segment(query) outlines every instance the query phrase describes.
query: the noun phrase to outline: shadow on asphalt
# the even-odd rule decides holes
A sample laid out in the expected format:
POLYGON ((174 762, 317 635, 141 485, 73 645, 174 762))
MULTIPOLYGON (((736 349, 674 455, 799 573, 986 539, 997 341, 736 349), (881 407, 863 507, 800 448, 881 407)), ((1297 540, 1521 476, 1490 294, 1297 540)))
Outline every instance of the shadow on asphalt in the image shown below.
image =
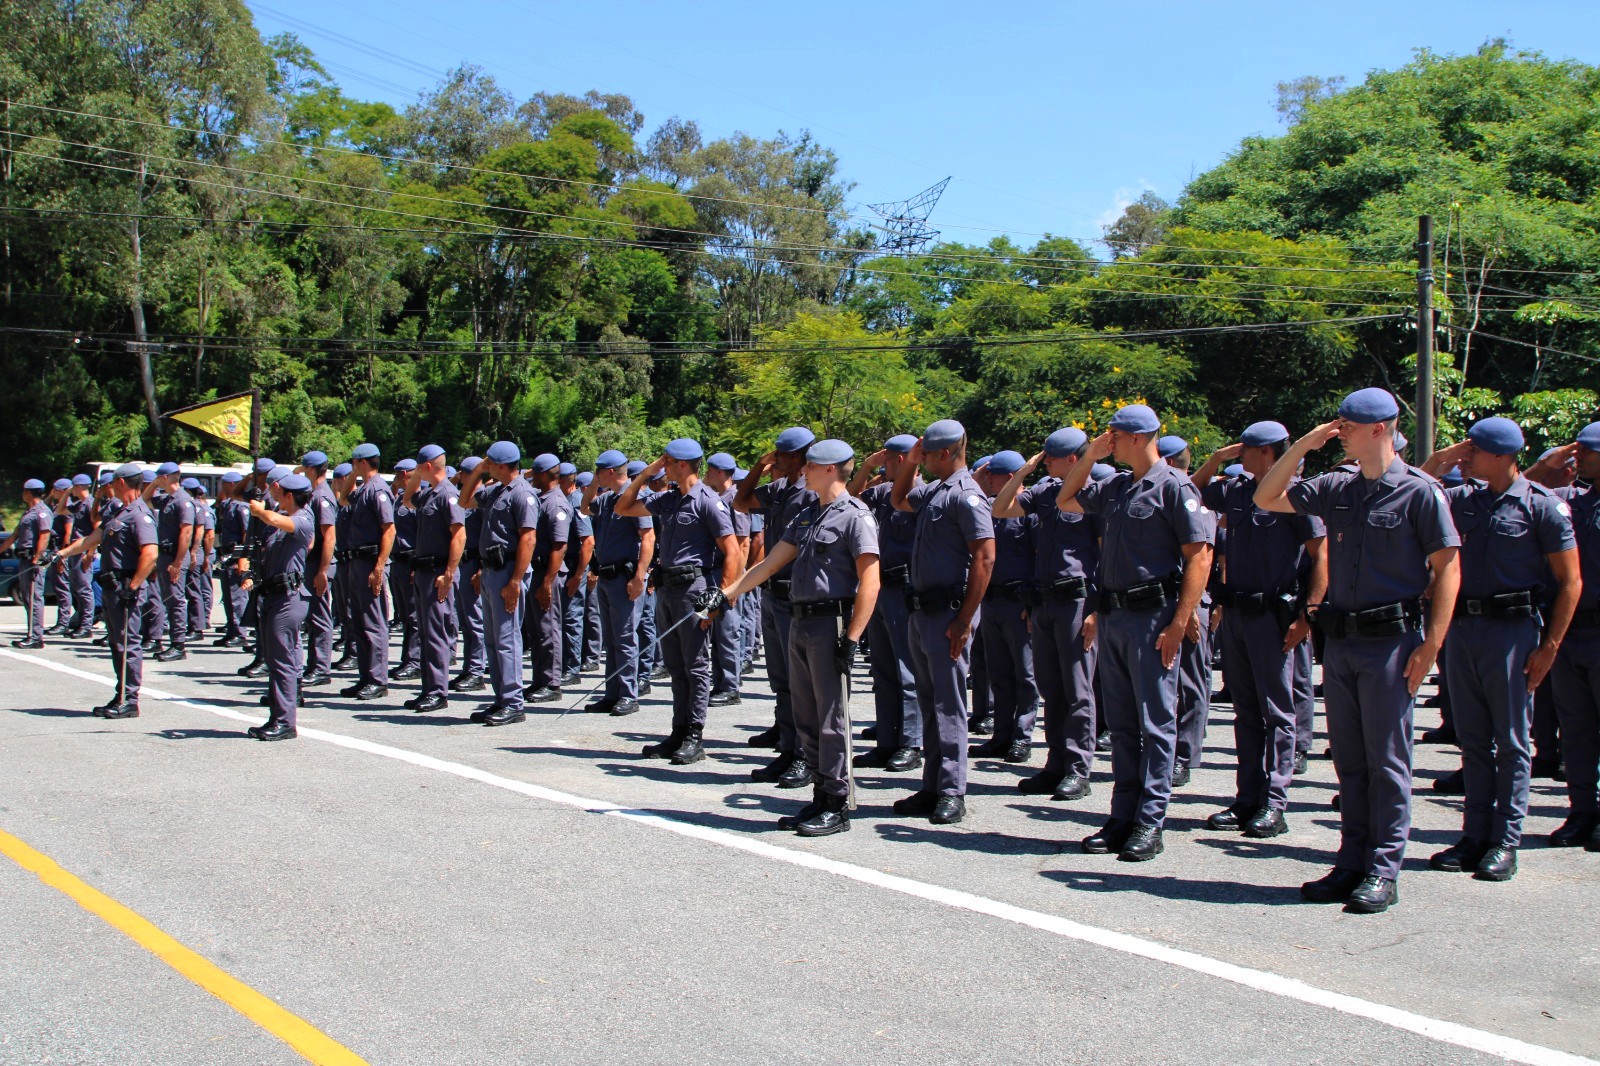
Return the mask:
MULTIPOLYGON (((977 852, 1000 855, 1059 855, 1067 845, 1061 841, 1014 836, 1006 834, 910 824, 903 820, 876 824, 873 828, 886 840, 894 842, 928 843, 952 850, 977 852)), ((857 812, 858 816, 867 813, 881 813, 891 818, 900 819, 889 808, 874 812, 864 809, 857 812)))
POLYGON ((16 712, 35 716, 52 717, 93 717, 90 709, 44 708, 14 708, 16 712))
POLYGON ((250 739, 242 726, 238 731, 202 728, 192 729, 173 728, 156 731, 149 735, 171 740, 206 739, 221 739, 244 740, 250 739))
MULTIPOLYGON (((1266 886, 1235 882, 1209 882, 1155 874, 1146 875, 1123 873, 1115 869, 1096 870, 1055 870, 1042 872, 1041 876, 1061 883, 1069 889, 1092 892, 1134 892, 1169 899, 1218 904, 1282 906, 1287 905, 1307 906, 1296 887, 1266 886)), ((1083 860, 1127 868, 1112 855, 1082 856, 1083 860)), ((1152 861, 1158 865, 1163 862, 1164 856, 1152 861)))

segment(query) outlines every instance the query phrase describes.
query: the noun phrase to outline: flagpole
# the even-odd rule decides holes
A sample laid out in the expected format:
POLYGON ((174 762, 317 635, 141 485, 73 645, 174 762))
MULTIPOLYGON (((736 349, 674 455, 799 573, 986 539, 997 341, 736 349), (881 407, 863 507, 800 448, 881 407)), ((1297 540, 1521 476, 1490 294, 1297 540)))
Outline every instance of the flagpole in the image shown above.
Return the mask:
POLYGON ((262 428, 261 397, 259 388, 251 388, 252 404, 250 424, 250 455, 259 457, 262 428))

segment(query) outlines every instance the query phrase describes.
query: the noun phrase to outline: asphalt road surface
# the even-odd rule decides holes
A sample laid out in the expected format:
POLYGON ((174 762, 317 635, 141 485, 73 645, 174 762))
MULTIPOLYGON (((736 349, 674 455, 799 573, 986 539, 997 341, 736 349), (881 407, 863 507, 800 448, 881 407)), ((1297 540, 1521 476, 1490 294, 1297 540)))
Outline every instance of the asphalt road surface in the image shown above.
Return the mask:
MULTIPOLYGON (((747 679, 744 703, 711 711, 707 761, 683 769, 637 757, 638 745, 665 731, 669 710, 659 694, 626 720, 540 708, 522 725, 489 730, 466 721, 478 694, 431 716, 401 710, 416 684, 396 685, 387 704, 354 703, 317 689, 297 741, 263 746, 242 733, 262 717, 261 684, 236 677, 240 653, 199 647, 186 662, 148 665, 142 718, 108 723, 86 712, 109 697, 109 657, 84 641, 13 653, 22 612, 4 607, 0 620, 0 1063, 259 1063, 364 1060, 371 1063, 944 1062, 1569 1062, 1600 1053, 1600 855, 1543 846, 1566 811, 1560 784, 1537 781, 1520 874, 1502 885, 1427 870, 1426 856, 1459 836, 1460 800, 1432 794, 1430 781, 1457 765, 1454 749, 1418 746, 1416 821, 1397 908, 1375 917, 1301 903, 1297 886, 1328 868, 1337 835, 1331 762, 1318 758, 1291 791, 1290 834, 1260 843, 1205 830, 1204 818, 1232 799, 1230 708, 1214 709, 1204 766, 1174 799, 1163 856, 1142 865, 1082 854, 1075 842, 1103 821, 1110 792, 1104 756, 1089 799, 1072 805, 1018 794, 1014 782, 1030 768, 975 760, 966 822, 945 828, 893 815, 888 805, 916 785, 908 776, 865 772, 850 833, 809 842, 772 826, 807 797, 749 781, 749 770, 770 756, 744 743, 772 714, 762 672, 747 679), (239 1010, 152 947, 150 928, 169 936, 318 1036, 325 1051, 297 1052, 277 1014, 239 1010), (111 921, 17 858, 29 848, 127 911, 111 921)), ((858 726, 872 720, 865 673, 852 707, 858 726)))

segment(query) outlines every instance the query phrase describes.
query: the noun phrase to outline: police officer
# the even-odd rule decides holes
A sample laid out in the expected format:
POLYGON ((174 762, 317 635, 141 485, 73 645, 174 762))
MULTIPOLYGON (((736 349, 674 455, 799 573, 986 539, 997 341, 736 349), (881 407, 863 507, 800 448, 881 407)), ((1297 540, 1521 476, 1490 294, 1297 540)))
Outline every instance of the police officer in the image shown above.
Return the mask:
POLYGON ((352 472, 363 481, 351 494, 349 587, 359 673, 357 683, 340 691, 342 697, 363 700, 377 699, 387 695, 389 623, 385 615, 383 597, 385 578, 395 540, 395 506, 392 492, 379 471, 380 449, 372 443, 362 443, 352 451, 352 472))
POLYGON ((190 495, 195 507, 195 522, 190 551, 187 591, 188 609, 188 639, 192 641, 201 639, 208 630, 212 607, 212 554, 214 547, 215 516, 203 485, 196 477, 183 479, 182 486, 190 495))
POLYGON ((616 504, 630 479, 626 474, 627 458, 618 450, 608 450, 597 456, 593 481, 580 502, 592 519, 596 542, 597 597, 605 655, 604 666, 607 676, 601 698, 584 708, 591 712, 625 716, 637 712, 640 681, 639 616, 646 601, 646 581, 655 553, 654 522, 648 517, 627 517, 616 514, 616 504))
POLYGON ((232 647, 244 644, 244 615, 249 595, 241 580, 240 560, 245 551, 245 537, 249 516, 247 503, 242 497, 243 474, 238 471, 229 471, 220 477, 216 522, 216 540, 217 562, 224 615, 224 631, 212 644, 218 647, 232 647))
POLYGON ((1304 617, 1304 604, 1322 602, 1327 589, 1326 530, 1320 519, 1309 515, 1287 515, 1262 510, 1254 504, 1255 479, 1263 476, 1288 448, 1290 432, 1279 422, 1262 420, 1246 427, 1238 442, 1217 450, 1193 477, 1204 504, 1217 515, 1224 530, 1225 580, 1215 594, 1222 613, 1219 636, 1233 707, 1237 765, 1235 802, 1207 819, 1212 830, 1241 831, 1249 838, 1270 838, 1286 832, 1287 793, 1294 773, 1297 729, 1294 692, 1297 652, 1309 639, 1309 624, 1304 617), (1239 457, 1249 478, 1214 479, 1218 465, 1239 457))
POLYGON ((156 632, 150 635, 159 645, 165 635, 166 644, 157 648, 154 658, 161 663, 186 659, 187 593, 187 575, 195 514, 193 499, 179 483, 179 466, 172 462, 165 462, 158 467, 155 480, 146 489, 146 501, 154 500, 157 509, 160 554, 156 575, 159 597, 151 602, 156 615, 156 632))
POLYGON ((45 596, 47 603, 54 603, 57 610, 56 621, 43 630, 44 635, 57 636, 64 634, 69 628, 72 606, 71 594, 66 572, 66 563, 56 555, 60 548, 72 542, 72 516, 67 507, 70 497, 71 479, 59 478, 54 481, 44 502, 52 517, 50 544, 52 561, 47 565, 45 572, 45 596))
POLYGON ((564 623, 561 596, 561 578, 571 533, 572 512, 566 496, 559 486, 559 457, 543 452, 534 458, 528 480, 537 494, 539 517, 532 568, 531 602, 526 609, 524 639, 531 653, 532 678, 525 691, 525 700, 536 703, 553 702, 561 699, 564 623))
POLYGON ((615 506, 616 514, 625 518, 658 517, 657 618, 661 654, 672 683, 673 715, 670 736, 643 749, 645 757, 666 758, 680 766, 704 759, 702 741, 711 683, 708 630, 717 604, 708 600, 707 590, 735 584, 738 553, 729 508, 698 476, 704 451, 697 441, 681 437, 668 444, 663 455, 629 482, 615 506), (641 501, 639 493, 656 472, 663 472, 674 487, 641 501), (716 552, 722 551, 722 572, 716 586, 711 583, 716 552))
MULTIPOLYGON (((741 700, 743 625, 742 613, 747 605, 742 598, 730 602, 722 608, 712 627, 713 684, 709 702, 711 706, 737 705, 741 700)), ((731 475, 737 468, 736 460, 727 452, 717 452, 707 459, 706 482, 728 508, 733 522, 735 539, 740 549, 737 570, 742 572, 745 567, 750 530, 750 515, 734 508, 738 488, 731 475)))
POLYGON ((1096 733, 1094 678, 1097 649, 1093 598, 1100 551, 1100 522, 1097 516, 1058 506, 1060 483, 1082 459, 1088 437, 1079 427, 1064 427, 1047 436, 1043 449, 1015 471, 997 494, 992 511, 999 521, 1029 515, 1036 519, 1034 573, 1037 601, 1029 615, 1038 688, 1044 707, 1047 760, 1042 772, 1017 782, 1023 794, 1051 795, 1053 800, 1074 801, 1090 795, 1096 733), (1021 487, 1042 462, 1049 476, 1027 489, 1021 487))
MULTIPOLYGON (((457 626, 461 636, 462 670, 450 683, 449 690, 461 692, 480 691, 486 684, 487 665, 482 598, 474 590, 474 580, 480 569, 479 554, 484 511, 478 507, 464 508, 464 535, 456 597, 457 626)), ((458 487, 465 484, 467 478, 483 461, 481 457, 473 455, 463 460, 456 479, 458 487)), ((474 490, 474 495, 479 498, 490 488, 480 483, 474 490)), ((461 506, 459 491, 456 506, 461 506)))
POLYGON ((854 450, 840 440, 823 440, 809 447, 804 473, 806 484, 818 497, 791 517, 789 526, 770 556, 712 601, 732 601, 779 569, 793 563, 791 583, 790 684, 795 724, 808 762, 817 775, 812 802, 778 823, 805 836, 823 836, 849 830, 849 809, 853 807, 849 702, 850 677, 859 641, 866 630, 876 599, 879 571, 877 524, 867 504, 849 495, 845 484, 854 450))
POLYGON ((593 555, 594 542, 592 524, 580 507, 582 494, 577 485, 578 474, 574 463, 562 462, 558 467, 558 485, 567 502, 566 512, 569 523, 568 547, 564 557, 561 575, 561 597, 563 624, 561 683, 565 686, 578 684, 583 666, 585 617, 588 605, 588 587, 589 565, 593 555))
POLYGON ((459 489, 446 476, 447 461, 443 447, 429 443, 418 452, 416 475, 419 482, 408 489, 416 516, 416 541, 412 568, 419 635, 421 670, 421 693, 404 705, 419 714, 446 708, 449 670, 456 643, 456 601, 460 559, 465 546, 465 513, 459 504, 459 489))
MULTIPOLYGON (((1193 639, 1186 639, 1179 661, 1179 701, 1177 742, 1175 752, 1174 787, 1181 787, 1189 783, 1192 770, 1200 765, 1208 722, 1212 694, 1213 654, 1211 600, 1208 586, 1196 610, 1197 625, 1193 639)), ((1168 465, 1182 473, 1189 473, 1191 466, 1191 452, 1187 441, 1180 436, 1168 435, 1158 439, 1158 455, 1168 465)), ((1213 517, 1213 545, 1216 549, 1216 531, 1213 517)), ((1212 518, 1208 507, 1205 516, 1212 518)))
POLYGON ((1308 902, 1345 902, 1348 911, 1379 913, 1398 901, 1396 884, 1410 827, 1412 733, 1415 692, 1432 669, 1450 623, 1459 584, 1458 536, 1443 492, 1433 478, 1401 461, 1393 443, 1399 403, 1384 389, 1368 388, 1351 394, 1340 404, 1338 420, 1320 426, 1300 438, 1258 483, 1254 500, 1263 510, 1319 516, 1327 524, 1330 584, 1326 600, 1312 611, 1312 621, 1328 635, 1323 671, 1328 733, 1340 786, 1341 844, 1331 873, 1301 887, 1308 902), (1337 438, 1358 470, 1339 469, 1295 483, 1294 477, 1304 456, 1337 438))
MULTIPOLYGON (((813 783, 812 769, 804 760, 793 724, 788 675, 789 570, 781 568, 769 578, 762 600, 764 641, 767 649, 768 680, 774 694, 774 726, 749 738, 750 746, 776 747, 779 755, 770 763, 751 772, 754 781, 775 782, 782 788, 801 788, 813 783)), ((759 458, 740 483, 734 506, 742 512, 763 515, 764 552, 769 554, 784 533, 790 516, 815 497, 799 484, 807 450, 817 437, 808 427, 798 426, 785 429, 776 439, 774 450, 759 458), (764 485, 760 482, 771 472, 772 480, 764 485)))
POLYGON ((1579 560, 1568 506, 1551 491, 1520 476, 1515 459, 1525 445, 1521 427, 1507 418, 1486 418, 1473 424, 1465 441, 1436 453, 1422 466, 1430 475, 1460 465, 1472 480, 1445 490, 1461 540, 1461 586, 1444 661, 1457 737, 1462 752, 1465 820, 1462 839, 1429 859, 1434 870, 1471 871, 1479 880, 1502 881, 1513 878, 1529 799, 1532 698, 1556 659, 1581 593, 1579 560), (1556 585, 1547 623, 1541 635, 1540 611, 1546 566, 1556 585))
POLYGON ((401 629, 401 662, 387 673, 390 681, 407 681, 419 677, 421 672, 418 644, 417 604, 414 594, 412 562, 415 553, 416 523, 415 509, 408 502, 409 490, 417 482, 416 461, 410 458, 403 458, 396 462, 391 486, 394 508, 394 540, 388 578, 393 622, 398 622, 401 629))
POLYGON ((316 516, 311 509, 314 493, 312 481, 302 474, 292 472, 274 482, 274 509, 260 498, 250 501, 250 516, 267 527, 261 567, 245 574, 246 581, 255 586, 258 606, 258 639, 262 657, 268 666, 268 723, 246 730, 249 736, 264 742, 296 738, 297 708, 300 703, 303 662, 301 630, 309 610, 305 581, 308 553, 316 534, 316 516))
MULTIPOLYGON (((1029 618, 1039 590, 1035 580, 1038 519, 1029 513, 994 520, 996 561, 981 613, 976 641, 983 645, 990 693, 990 712, 994 720, 992 738, 972 750, 972 756, 1003 759, 1011 764, 1028 762, 1039 702, 1029 618)), ((1021 454, 1009 449, 996 452, 975 476, 993 506, 994 497, 1027 462, 1021 454)))
MULTIPOLYGON (((867 631, 875 710, 874 749, 855 757, 854 766, 901 772, 922 768, 922 720, 911 663, 909 616, 907 596, 917 514, 895 508, 891 498, 895 478, 918 439, 911 434, 890 436, 882 449, 865 459, 852 479, 850 492, 871 509, 878 527, 880 588, 867 631), (869 487, 866 480, 881 466, 885 479, 869 487)), ((921 478, 914 470, 912 488, 921 487, 921 478)))
MULTIPOLYGON (((73 611, 65 636, 78 639, 89 635, 94 625, 95 611, 92 581, 91 559, 80 556, 76 564, 65 564, 67 580, 73 605, 73 611)), ((73 543, 87 536, 94 528, 94 507, 91 492, 93 481, 88 475, 80 473, 73 477, 68 508, 71 518, 71 539, 67 544, 73 543)))
POLYGON ((156 518, 142 498, 143 472, 137 463, 126 463, 116 469, 109 488, 119 504, 90 536, 63 550, 68 558, 102 548, 100 578, 109 645, 118 682, 112 700, 93 711, 96 716, 111 719, 139 717, 138 698, 142 680, 141 600, 150 594, 148 581, 157 564, 158 546, 156 518))
POLYGON ((332 673, 345 672, 359 665, 356 653, 358 642, 354 632, 358 621, 355 610, 351 561, 354 557, 350 541, 350 526, 357 478, 349 461, 335 467, 330 476, 330 487, 338 504, 334 533, 335 544, 334 609, 338 631, 333 647, 341 652, 340 659, 330 667, 332 673))
POLYGON ((25 637, 11 641, 13 647, 28 649, 43 648, 46 576, 53 525, 52 513, 44 502, 46 488, 40 479, 29 479, 23 484, 22 497, 25 509, 16 529, 0 543, 0 551, 15 549, 22 568, 20 573, 18 599, 26 606, 27 630, 25 637))
POLYGON ((895 813, 928 817, 933 824, 954 824, 964 818, 968 751, 967 674, 971 640, 994 564, 994 534, 990 503, 966 467, 967 432, 959 422, 944 419, 931 424, 899 469, 890 496, 895 509, 915 513, 917 520, 910 569, 909 613, 911 658, 923 724, 925 762, 921 790, 894 802, 895 813), (933 481, 917 487, 914 474, 923 466, 933 481))
MULTIPOLYGON (((653 557, 649 564, 643 568, 646 572, 646 588, 642 597, 637 642, 639 650, 639 664, 638 668, 639 686, 638 694, 642 697, 651 691, 653 679, 665 676, 665 670, 661 665, 655 627, 656 603, 654 572, 656 563, 653 557)), ((643 460, 631 460, 625 469, 626 477, 622 488, 648 466, 643 460)), ((640 499, 648 499, 656 490, 647 485, 641 492, 640 499)), ((653 516, 649 520, 653 532, 658 530, 658 521, 653 516)))
POLYGON ((485 509, 479 545, 480 570, 475 576, 475 589, 482 601, 487 663, 495 700, 487 707, 472 714, 471 719, 492 727, 525 721, 524 696, 521 679, 523 656, 523 622, 527 587, 540 517, 537 495, 532 485, 520 475, 520 449, 510 441, 497 441, 486 451, 484 461, 468 474, 462 486, 461 505, 464 510, 485 509), (476 491, 480 483, 491 486, 480 496, 476 491))
POLYGON ((302 455, 301 472, 312 484, 312 497, 307 507, 313 521, 314 537, 305 562, 305 593, 307 600, 305 668, 301 683, 302 689, 330 684, 331 679, 335 625, 333 587, 337 579, 337 564, 334 558, 339 507, 336 497, 328 481, 328 457, 323 451, 313 450, 302 455))
MULTIPOLYGON (((589 553, 584 592, 584 611, 580 663, 580 671, 587 673, 599 670, 602 645, 599 604, 598 581, 593 551, 597 546, 592 518, 585 515, 590 535, 589 553)), ((585 492, 594 479, 594 471, 579 471, 574 480, 576 491, 575 514, 583 513, 578 508, 585 492)))
POLYGON ((1163 851, 1162 831, 1171 792, 1177 739, 1178 661, 1185 639, 1195 639, 1196 612, 1210 574, 1213 527, 1189 478, 1160 459, 1158 448, 1159 418, 1148 406, 1137 404, 1120 407, 1108 423, 1108 430, 1090 442, 1084 454, 1091 463, 1110 456, 1130 468, 1102 481, 1091 481, 1092 469, 1080 461, 1063 478, 1057 505, 1099 515, 1105 529, 1099 567, 1098 630, 1101 703, 1112 740, 1113 791, 1109 821, 1081 844, 1092 855, 1117 851, 1122 861, 1147 861, 1163 851))

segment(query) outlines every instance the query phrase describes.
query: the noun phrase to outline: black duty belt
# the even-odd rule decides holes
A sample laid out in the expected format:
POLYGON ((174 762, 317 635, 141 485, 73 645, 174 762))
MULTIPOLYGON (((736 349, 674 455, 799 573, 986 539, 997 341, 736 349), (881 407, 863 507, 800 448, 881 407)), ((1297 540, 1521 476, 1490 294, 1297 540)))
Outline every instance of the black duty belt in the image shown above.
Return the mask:
POLYGON ((413 562, 416 556, 414 549, 395 549, 392 553, 392 557, 395 561, 408 564, 413 562))
POLYGON ((411 560, 413 570, 429 573, 441 573, 447 568, 448 560, 446 556, 432 556, 414 555, 411 560))
POLYGON ((620 562, 597 564, 593 569, 598 577, 604 579, 612 579, 620 577, 633 578, 637 572, 637 561, 621 561, 620 562))
POLYGON ((484 568, 496 571, 505 569, 511 561, 511 553, 507 547, 500 545, 480 546, 479 556, 481 563, 484 568))
POLYGON ((705 569, 697 565, 691 564, 676 566, 662 566, 657 569, 657 582, 659 587, 672 588, 684 587, 691 584, 705 573, 705 569))
POLYGON ((257 586, 258 592, 264 596, 286 595, 300 589, 304 584, 304 575, 300 572, 296 571, 261 580, 257 586))
POLYGON ((375 544, 352 547, 346 550, 345 556, 346 560, 363 559, 376 559, 380 551, 380 546, 375 544))
POLYGON ((1486 597, 1457 599, 1454 612, 1454 618, 1488 618, 1498 620, 1519 620, 1534 617, 1537 612, 1535 597, 1536 590, 1521 590, 1490 595, 1486 597))
POLYGON ((1155 610, 1175 601, 1180 582, 1175 576, 1163 579, 1141 583, 1121 590, 1103 589, 1099 595, 1099 611, 1106 612, 1121 610, 1144 611, 1155 610))
POLYGON ((766 586, 777 601, 785 604, 790 603, 791 578, 773 578, 768 581, 766 586))
POLYGON ((132 570, 116 570, 102 568, 95 576, 95 581, 105 592, 115 592, 126 586, 130 582, 136 571, 132 570))
POLYGON ((791 610, 794 618, 801 619, 824 617, 847 617, 852 613, 853 599, 833 599, 813 602, 791 602, 791 610))
POLYGON ((1354 637, 1373 638, 1398 636, 1417 629, 1422 619, 1422 608, 1420 600, 1412 599, 1357 611, 1346 611, 1325 605, 1316 610, 1314 618, 1317 627, 1330 638, 1343 639, 1354 637))
POLYGON ((479 550, 475 547, 470 548, 464 548, 461 557, 461 564, 478 563, 480 559, 479 550))
POLYGON ((1030 581, 1022 580, 998 584, 991 583, 985 591, 984 601, 993 600, 1014 600, 1028 602, 1030 581))
POLYGON ((1090 589, 1087 579, 1083 577, 1071 577, 1053 580, 1039 588, 1038 592, 1041 602, 1066 602, 1082 600, 1088 598, 1090 589))
POLYGON ((1600 608, 1587 610, 1578 610, 1574 612, 1569 628, 1585 629, 1594 628, 1600 628, 1600 608))
POLYGON ((880 569, 880 581, 882 585, 894 588, 903 588, 909 585, 909 564, 904 564, 894 567, 880 569))
POLYGON ((158 551, 164 555, 171 555, 176 553, 177 547, 177 542, 170 540, 158 542, 158 551))
POLYGON ((922 591, 911 589, 906 592, 907 608, 912 611, 937 611, 946 609, 960 610, 967 592, 965 584, 930 589, 922 591))
POLYGON ((1237 610, 1246 615, 1257 615, 1287 608, 1293 611, 1298 603, 1298 596, 1295 590, 1284 592, 1247 592, 1222 586, 1211 589, 1211 595, 1214 603, 1237 610))

